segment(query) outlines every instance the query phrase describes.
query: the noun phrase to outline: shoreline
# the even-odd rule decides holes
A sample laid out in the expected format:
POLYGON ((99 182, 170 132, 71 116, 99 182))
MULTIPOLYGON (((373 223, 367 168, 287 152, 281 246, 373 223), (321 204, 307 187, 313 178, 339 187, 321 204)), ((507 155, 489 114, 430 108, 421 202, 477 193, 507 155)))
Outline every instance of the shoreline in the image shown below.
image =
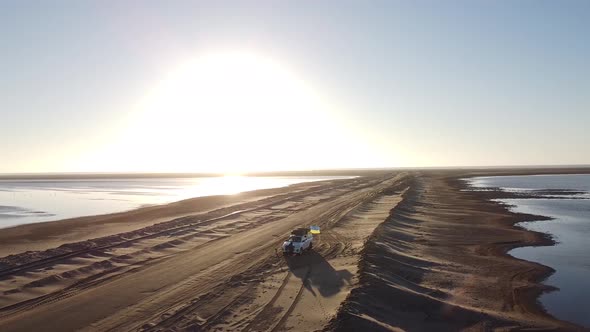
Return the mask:
POLYGON ((340 181, 340 179, 296 183, 283 187, 253 190, 229 195, 219 195, 195 197, 164 204, 158 204, 120 212, 71 218, 35 223, 23 224, 4 228, 0 228, 0 258, 10 255, 28 251, 42 251, 70 243, 76 242, 133 231, 159 223, 196 214, 204 214, 216 210, 237 205, 244 204, 270 196, 285 194, 293 191, 302 190, 334 181, 340 181))
POLYGON ((365 169, 343 169, 321 170, 291 171, 259 172, 247 172, 240 174, 194 173, 151 173, 115 172, 101 173, 97 172, 47 173, 0 173, 0 181, 46 179, 51 180, 74 179, 137 179, 158 177, 163 178, 189 178, 234 176, 271 177, 294 176, 360 176, 406 172, 425 172, 429 173, 442 172, 456 172, 477 174, 502 175, 532 175, 555 174, 590 174, 590 165, 540 166, 525 166, 465 167, 410 167, 365 169))
POLYGON ((516 212, 511 209, 515 206, 504 200, 519 199, 530 200, 541 199, 588 199, 575 197, 578 194, 587 192, 570 189, 556 188, 537 190, 533 189, 522 192, 517 192, 508 191, 501 187, 475 187, 467 180, 482 177, 509 176, 540 176, 563 175, 585 175, 590 174, 590 170, 584 169, 567 173, 558 172, 515 174, 476 175, 463 178, 455 178, 454 180, 463 181, 464 185, 459 185, 461 189, 478 193, 479 198, 499 206, 512 216, 512 227, 534 234, 535 240, 531 242, 506 246, 502 250, 505 255, 517 260, 536 264, 543 267, 531 274, 532 285, 517 291, 516 296, 522 298, 527 304, 529 310, 567 324, 566 329, 579 330, 588 330, 590 326, 586 327, 574 322, 563 320, 551 314, 539 300, 542 295, 559 289, 555 286, 544 284, 550 276, 557 272, 555 268, 540 261, 526 259, 515 256, 510 253, 513 249, 539 247, 552 247, 558 244, 552 232, 536 231, 521 224, 555 220, 553 216, 531 213, 516 212), (563 197, 553 197, 552 194, 559 194, 563 197), (478 188, 485 189, 478 192, 478 188))
POLYGON ((231 176, 229 181, 224 180, 227 176, 211 176, 195 178, 189 177, 172 177, 177 174, 168 174, 163 177, 152 174, 142 174, 129 178, 127 174, 90 174, 83 177, 75 175, 56 176, 52 175, 40 175, 39 179, 23 177, 10 180, 2 180, 0 175, 0 190, 13 196, 1 195, 5 203, 0 202, 0 209, 5 208, 7 216, 0 213, 0 230, 30 224, 56 222, 74 219, 95 217, 125 213, 157 206, 163 206, 193 199, 214 196, 229 196, 259 190, 282 188, 301 183, 328 181, 358 177, 358 175, 337 175, 263 176, 231 176), (80 209, 75 213, 70 213, 64 208, 52 209, 44 200, 48 198, 55 200, 57 194, 59 198, 53 204, 62 205, 69 204, 69 210, 80 209), (25 200, 19 201, 14 199, 14 194, 20 195, 17 197, 40 195, 45 198, 38 201, 25 200), (54 183, 58 183, 51 186, 28 186, 27 183, 54 183), (183 182, 178 183, 174 181, 192 179, 197 182, 183 182), (99 183, 96 185, 84 185, 87 181, 99 183), (101 203, 108 200, 108 207, 101 203), (76 196, 83 194, 83 200, 76 196), (208 183, 213 178, 220 179, 208 183), (226 188, 218 191, 214 188, 226 188), (173 182, 166 182, 169 178, 173 182), (151 200, 144 197, 152 197, 151 200), (164 189, 159 188, 163 185, 164 189))
MULTIPOLYGON (((326 330, 333 331, 376 330, 435 330, 444 331, 469 330, 518 330, 522 329, 575 331, 584 330, 581 326, 550 316, 538 300, 539 296, 553 287, 542 284, 554 271, 551 267, 517 258, 508 253, 512 249, 531 246, 550 246, 556 244, 550 235, 525 229, 517 224, 521 222, 551 219, 543 216, 511 212, 505 204, 489 200, 499 196, 499 192, 481 191, 467 191, 466 174, 455 172, 424 173, 417 176, 418 184, 391 213, 388 219, 376 229, 365 249, 359 267, 359 286, 354 289, 326 330), (390 265, 382 261, 393 261, 397 263, 390 265)), ((492 175, 509 175, 504 172, 492 175)))
POLYGON ((568 321, 590 330, 590 323, 580 306, 586 307, 589 293, 585 287, 585 281, 588 271, 586 254, 588 247, 583 243, 588 230, 585 215, 576 211, 586 210, 590 207, 587 182, 588 174, 579 174, 583 177, 576 177, 572 174, 557 177, 559 183, 553 180, 531 179, 528 175, 515 181, 524 189, 505 189, 512 184, 510 179, 487 180, 472 183, 475 189, 493 188, 488 196, 514 214, 524 213, 532 216, 530 220, 515 223, 515 226, 532 232, 540 232, 550 240, 533 246, 519 247, 508 250, 507 254, 517 259, 534 262, 549 267, 552 271, 541 277, 539 281, 544 288, 538 292, 537 302, 545 313, 560 320, 568 321), (538 180, 545 187, 555 189, 528 189, 540 187, 538 180), (527 181, 531 181, 531 187, 527 186, 527 181))
MULTIPOLYGON (((516 290, 515 297, 521 297, 520 302, 531 312, 560 320, 550 315, 538 300, 542 294, 555 289, 554 287, 543 284, 546 279, 556 271, 553 268, 538 262, 530 261, 516 257, 510 254, 512 250, 525 247, 555 246, 556 242, 551 234, 547 233, 534 231, 523 227, 519 224, 525 222, 531 222, 554 219, 548 216, 535 214, 514 212, 510 210, 510 205, 500 201, 503 199, 520 198, 525 199, 532 199, 536 197, 532 195, 522 195, 505 191, 500 188, 490 188, 493 190, 483 191, 473 191, 474 187, 462 178, 457 178, 450 180, 464 182, 461 184, 456 184, 460 188, 469 192, 476 193, 475 197, 497 206, 511 216, 509 222, 513 228, 518 229, 531 234, 531 241, 519 243, 497 245, 500 254, 511 258, 517 260, 538 265, 540 266, 531 271, 529 280, 532 284, 516 290)), ((548 174, 537 174, 491 175, 492 176, 531 176, 556 175, 564 173, 550 173, 548 174)), ((482 177, 478 175, 469 177, 469 178, 482 177)), ((569 173, 572 174, 581 174, 579 173, 569 173)))
POLYGON ((126 172, 110 173, 26 173, 0 174, 0 181, 25 180, 76 180, 117 179, 173 178, 206 178, 232 176, 255 177, 290 177, 294 176, 298 177, 315 176, 361 176, 369 174, 385 174, 395 172, 391 170, 374 170, 353 169, 349 170, 321 170, 299 171, 261 172, 253 172, 237 174, 195 173, 130 173, 126 172))

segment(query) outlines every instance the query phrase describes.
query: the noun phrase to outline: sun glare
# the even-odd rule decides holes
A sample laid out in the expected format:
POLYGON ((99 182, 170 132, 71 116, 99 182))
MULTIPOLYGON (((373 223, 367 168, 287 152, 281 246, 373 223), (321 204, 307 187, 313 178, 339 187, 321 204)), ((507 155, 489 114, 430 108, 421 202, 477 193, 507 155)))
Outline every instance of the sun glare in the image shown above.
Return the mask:
POLYGON ((355 138, 343 127, 337 114, 308 83, 287 67, 270 58, 250 53, 238 52, 227 52, 200 56, 175 67, 139 102, 126 132, 117 142, 116 153, 98 159, 95 163, 117 162, 122 168, 140 171, 162 171, 234 173, 253 171, 288 170, 337 167, 346 151, 365 150, 355 138))

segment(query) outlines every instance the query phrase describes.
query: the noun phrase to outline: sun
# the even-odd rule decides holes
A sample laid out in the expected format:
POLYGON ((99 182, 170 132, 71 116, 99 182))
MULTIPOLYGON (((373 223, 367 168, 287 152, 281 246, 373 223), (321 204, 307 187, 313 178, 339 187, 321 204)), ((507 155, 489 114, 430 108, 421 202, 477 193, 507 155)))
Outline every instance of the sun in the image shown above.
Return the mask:
POLYGON ((311 83, 303 79, 297 71, 269 57, 249 52, 214 52, 193 57, 174 67, 137 104, 124 133, 104 156, 94 162, 108 169, 109 162, 119 165, 118 169, 139 171, 239 173, 243 172, 329 168, 341 164, 345 155, 353 149, 367 151, 345 127, 338 114, 311 83))
POLYGON ((169 74, 148 98, 145 102, 144 117, 150 113, 160 114, 164 109, 172 111, 176 115, 193 122, 212 122, 226 126, 232 126, 242 121, 251 122, 251 119, 268 120, 268 116, 277 115, 285 105, 285 101, 296 102, 295 107, 300 110, 310 105, 304 105, 312 97, 304 92, 304 83, 288 71, 270 59, 248 53, 230 53, 212 54, 198 57, 181 65, 169 74))
MULTIPOLYGON (((142 140, 136 144, 150 150, 160 146, 159 153, 164 152, 169 160, 182 160, 186 169, 202 169, 225 173, 243 171, 268 170, 293 167, 298 168, 305 166, 303 160, 289 160, 290 165, 285 165, 285 151, 294 152, 314 142, 314 136, 310 134, 325 118, 320 99, 305 82, 284 66, 269 58, 250 53, 234 52, 208 54, 194 58, 172 70, 142 103, 134 135, 142 140)), ((157 168, 167 168, 166 162, 162 162, 157 168)))

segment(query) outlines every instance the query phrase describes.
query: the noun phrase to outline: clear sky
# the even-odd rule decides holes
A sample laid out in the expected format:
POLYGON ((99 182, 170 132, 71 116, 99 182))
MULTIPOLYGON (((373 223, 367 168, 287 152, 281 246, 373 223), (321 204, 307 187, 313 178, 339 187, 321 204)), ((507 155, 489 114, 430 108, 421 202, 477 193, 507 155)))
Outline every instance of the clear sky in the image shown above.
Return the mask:
POLYGON ((0 1, 0 172, 62 172, 164 171, 225 172, 363 167, 524 165, 531 164, 590 164, 590 1, 232 1, 18 1, 0 1))

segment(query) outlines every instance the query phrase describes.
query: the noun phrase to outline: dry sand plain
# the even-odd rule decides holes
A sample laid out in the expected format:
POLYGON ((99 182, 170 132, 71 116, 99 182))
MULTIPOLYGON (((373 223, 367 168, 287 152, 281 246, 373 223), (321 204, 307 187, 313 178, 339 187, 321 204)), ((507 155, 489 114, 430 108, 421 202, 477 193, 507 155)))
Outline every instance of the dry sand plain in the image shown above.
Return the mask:
POLYGON ((535 299, 545 287, 539 283, 552 270, 540 265, 515 259, 506 254, 507 250, 522 245, 552 244, 544 235, 513 227, 514 223, 532 217, 512 214, 500 205, 487 201, 485 194, 463 191, 465 185, 457 179, 473 173, 465 171, 409 171, 405 172, 369 172, 363 177, 303 184, 230 196, 200 198, 123 213, 18 227, 0 232, 0 300, 0 331, 202 331, 225 331, 406 330, 410 331, 501 330, 575 330, 580 328, 545 314, 535 299), (301 256, 283 257, 277 250, 292 228, 315 224, 322 226, 322 233, 316 237, 313 250, 301 256))

